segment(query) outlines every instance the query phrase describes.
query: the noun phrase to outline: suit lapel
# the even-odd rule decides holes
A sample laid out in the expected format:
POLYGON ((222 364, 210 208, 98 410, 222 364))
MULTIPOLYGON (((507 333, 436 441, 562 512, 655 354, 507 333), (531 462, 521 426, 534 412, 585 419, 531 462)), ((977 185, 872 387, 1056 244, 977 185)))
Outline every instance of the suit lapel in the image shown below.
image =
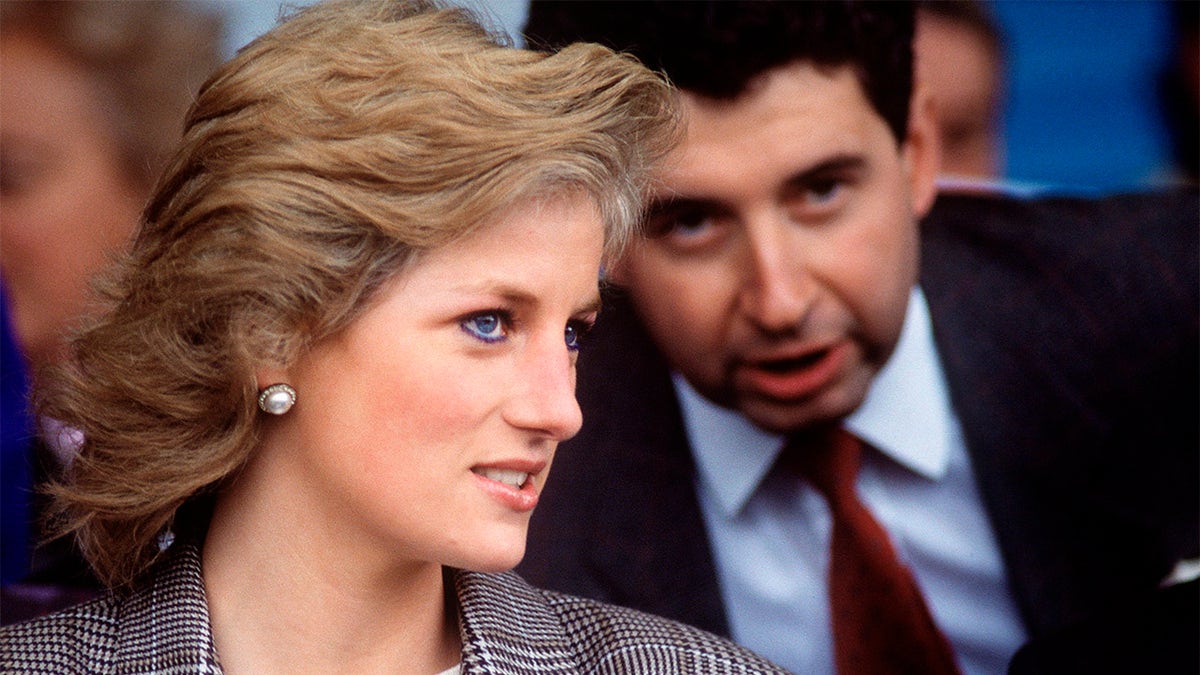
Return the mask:
POLYGON ((1135 320, 1117 318, 1133 305, 1113 306, 1105 290, 1112 281, 1102 276, 1090 232, 1101 226, 1090 212, 1066 202, 1060 206, 1007 200, 941 198, 934 217, 922 227, 922 285, 929 303, 935 339, 981 493, 1004 557, 1011 587, 1031 635, 1039 635, 1076 622, 1137 589, 1152 586, 1166 573, 1155 539, 1161 527, 1141 509, 1155 499, 1135 491, 1152 480, 1124 480, 1123 474, 1151 473, 1151 453, 1129 465, 1126 453, 1139 445, 1126 435, 1145 426, 1135 409, 1142 401, 1109 401, 1115 392, 1134 390, 1111 365, 1119 363, 1138 373, 1151 371, 1137 360, 1147 353, 1147 343, 1125 351, 1113 343, 1123 325, 1135 320))
POLYGON ((1013 251, 1006 243, 974 241, 972 246, 956 246, 954 226, 976 226, 975 237, 989 236, 978 223, 939 223, 940 229, 925 228, 922 282, 929 304, 935 339, 946 374, 955 411, 959 417, 977 481, 1004 558, 1012 591, 1028 628, 1035 633, 1046 625, 1061 623, 1062 617, 1048 616, 1071 604, 1076 578, 1063 551, 1071 543, 1060 540, 1061 527, 1054 502, 1069 494, 1070 474, 1062 474, 1060 454, 1087 412, 1063 417, 1062 403, 1075 397, 1053 377, 1055 363, 1045 368, 1043 351, 1028 308, 1037 305, 1036 299, 1021 297, 1022 284, 1018 282, 1025 260, 982 260, 980 251, 1013 251))

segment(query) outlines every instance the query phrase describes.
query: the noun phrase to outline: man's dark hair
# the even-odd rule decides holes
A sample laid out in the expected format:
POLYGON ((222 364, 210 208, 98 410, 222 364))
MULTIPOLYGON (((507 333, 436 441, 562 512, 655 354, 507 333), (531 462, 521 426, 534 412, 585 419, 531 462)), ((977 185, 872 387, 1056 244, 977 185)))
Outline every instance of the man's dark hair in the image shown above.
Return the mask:
POLYGON ((526 44, 534 49, 556 49, 576 41, 596 42, 635 55, 651 68, 663 71, 677 86, 692 93, 715 99, 733 99, 743 92, 750 81, 763 72, 796 61, 806 61, 823 68, 851 66, 871 104, 901 143, 905 139, 912 86, 912 45, 914 10, 909 2, 869 2, 858 0, 818 2, 636 0, 617 2, 610 0, 532 0, 525 29, 526 44))

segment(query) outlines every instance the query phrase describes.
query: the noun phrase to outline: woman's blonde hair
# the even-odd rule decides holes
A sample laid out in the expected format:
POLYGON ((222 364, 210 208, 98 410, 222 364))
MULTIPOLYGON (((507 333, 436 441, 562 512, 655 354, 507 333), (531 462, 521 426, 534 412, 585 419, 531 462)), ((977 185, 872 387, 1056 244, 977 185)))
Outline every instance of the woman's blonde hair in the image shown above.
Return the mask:
POLYGON ((55 500, 54 533, 73 533, 100 579, 112 587, 131 584, 159 554, 158 535, 169 528, 183 536, 200 534, 204 519, 187 515, 243 465, 257 443, 260 426, 254 370, 264 364, 288 365, 311 344, 345 328, 369 303, 377 289, 422 251, 452 242, 520 200, 578 191, 593 198, 604 221, 611 252, 629 237, 638 222, 651 169, 679 137, 675 96, 667 83, 632 59, 595 45, 574 45, 552 55, 513 49, 478 25, 468 11, 421 2, 343 0, 305 7, 239 52, 204 85, 188 117, 183 145, 155 190, 130 256, 101 288, 112 307, 72 341, 72 357, 41 392, 40 411, 80 431, 86 439, 66 481, 50 488, 55 500))

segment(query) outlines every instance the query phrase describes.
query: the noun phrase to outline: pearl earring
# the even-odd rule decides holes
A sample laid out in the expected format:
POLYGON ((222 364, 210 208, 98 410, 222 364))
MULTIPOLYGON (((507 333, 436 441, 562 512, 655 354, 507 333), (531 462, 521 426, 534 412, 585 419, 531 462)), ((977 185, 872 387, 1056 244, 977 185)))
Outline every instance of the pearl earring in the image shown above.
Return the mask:
POLYGON ((289 385, 284 383, 276 383, 261 390, 258 396, 258 405, 262 411, 274 415, 282 415, 288 412, 297 401, 297 391, 289 385))

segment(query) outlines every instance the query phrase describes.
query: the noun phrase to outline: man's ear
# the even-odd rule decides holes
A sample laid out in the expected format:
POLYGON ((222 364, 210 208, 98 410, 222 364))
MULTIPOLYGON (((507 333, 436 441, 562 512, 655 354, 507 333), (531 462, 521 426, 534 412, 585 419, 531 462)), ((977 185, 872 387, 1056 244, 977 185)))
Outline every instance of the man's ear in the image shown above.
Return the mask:
POLYGON ((919 218, 927 214, 932 206, 937 194, 936 178, 940 170, 941 158, 940 138, 937 129, 937 110, 932 96, 919 84, 914 91, 910 105, 908 132, 902 151, 909 179, 914 213, 919 218))
POLYGON ((609 262, 604 271, 604 279, 608 282, 620 286, 627 286, 628 272, 627 268, 630 257, 637 254, 637 249, 640 243, 635 238, 643 235, 635 235, 635 237, 616 258, 609 262))

